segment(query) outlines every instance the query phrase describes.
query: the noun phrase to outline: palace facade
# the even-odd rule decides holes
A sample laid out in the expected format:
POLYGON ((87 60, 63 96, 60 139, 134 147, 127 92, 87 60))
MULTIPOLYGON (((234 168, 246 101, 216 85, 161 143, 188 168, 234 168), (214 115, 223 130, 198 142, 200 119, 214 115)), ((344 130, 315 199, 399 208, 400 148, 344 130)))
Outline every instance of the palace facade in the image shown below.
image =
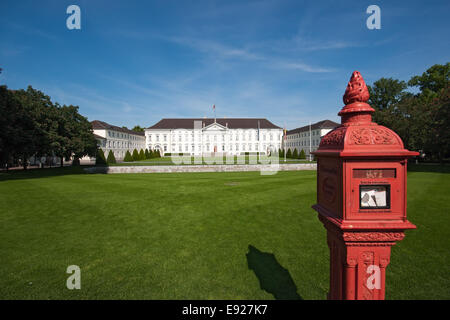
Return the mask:
POLYGON ((303 148, 305 155, 309 156, 310 152, 313 152, 318 149, 322 137, 335 128, 341 124, 339 124, 330 120, 323 120, 316 123, 287 131, 286 134, 286 138, 284 148, 286 150, 290 149, 293 152, 295 148, 299 154, 303 148))
POLYGON ((161 155, 173 154, 194 155, 239 155, 247 153, 257 153, 268 154, 272 152, 276 152, 281 149, 294 151, 295 148, 299 152, 303 149, 307 156, 318 148, 321 138, 340 124, 329 120, 324 120, 316 123, 291 130, 286 131, 286 140, 283 136, 283 129, 264 118, 164 118, 152 126, 146 128, 145 132, 138 132, 116 126, 97 120, 91 121, 93 130, 99 146, 105 153, 106 158, 111 149, 117 160, 123 160, 127 150, 132 153, 134 149, 140 149, 159 150, 161 155))
POLYGON ((255 153, 257 152, 266 154, 272 151, 278 151, 281 147, 283 133, 282 129, 266 119, 262 118, 174 118, 164 118, 154 125, 145 129, 146 148, 154 150, 160 150, 161 155, 169 153, 196 155, 224 154, 239 155, 245 153, 255 153))
POLYGON ((96 120, 91 122, 94 134, 98 142, 98 146, 104 151, 106 158, 110 150, 114 153, 115 158, 118 160, 122 160, 125 156, 127 149, 131 154, 135 148, 139 151, 146 148, 146 145, 144 132, 138 132, 112 125, 102 121, 96 120))

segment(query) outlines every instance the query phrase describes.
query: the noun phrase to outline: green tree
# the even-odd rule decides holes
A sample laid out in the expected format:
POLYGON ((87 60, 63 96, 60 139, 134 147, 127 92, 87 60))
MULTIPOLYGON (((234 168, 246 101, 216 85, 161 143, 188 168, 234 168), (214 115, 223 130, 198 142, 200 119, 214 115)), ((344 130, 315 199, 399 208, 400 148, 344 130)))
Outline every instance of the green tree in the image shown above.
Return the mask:
POLYGON ((138 125, 134 126, 132 129, 132 131, 139 132, 143 132, 145 131, 144 128, 143 128, 138 125))
POLYGON ((137 150, 135 149, 134 148, 132 155, 133 161, 137 161, 141 160, 139 158, 139 154, 137 150))
POLYGON ((373 116, 374 121, 380 124, 391 128, 396 120, 393 114, 398 103, 409 94, 404 90, 407 88, 406 82, 391 78, 382 78, 374 82, 372 86, 368 86, 370 97, 368 102, 376 111, 373 116))
POLYGON ((107 164, 107 160, 105 158, 104 152, 100 147, 97 151, 96 160, 96 165, 99 166, 103 166, 107 164))
POLYGON ((292 158, 292 153, 290 148, 289 148, 286 154, 287 159, 288 158, 292 158))
POLYGON ((292 158, 297 159, 298 159, 298 153, 297 148, 295 148, 293 154, 292 153, 292 158))
POLYGON ((431 67, 424 72, 421 76, 415 76, 410 79, 408 83, 409 86, 418 86, 421 91, 421 95, 433 95, 433 97, 437 97, 442 89, 446 88, 449 84, 450 70, 450 61, 444 65, 436 64, 431 67))
POLYGON ((143 149, 141 149, 139 153, 139 160, 145 160, 145 154, 143 149))
MULTIPOLYGON (((9 167, 14 163, 17 163, 18 159, 26 159, 34 153, 36 149, 34 147, 35 138, 34 133, 36 131, 35 124, 31 116, 12 90, 8 90, 6 86, 0 86, 0 157, 1 165, 9 167)), ((26 162, 23 162, 24 168, 26 168, 26 162)))
POLYGON ((371 96, 369 102, 375 109, 374 121, 395 131, 402 139, 406 148, 423 152, 432 158, 443 160, 449 152, 447 133, 450 126, 450 118, 448 114, 448 94, 450 67, 450 63, 443 65, 434 65, 421 75, 412 77, 408 82, 409 87, 418 87, 419 92, 415 94, 405 91, 405 82, 397 80, 383 78, 375 82, 369 89, 371 96))
POLYGON ((128 151, 130 150, 127 150, 125 155, 124 160, 126 162, 132 162, 133 160, 133 158, 130 152, 128 151))
POLYGON ((26 170, 28 159, 33 155, 38 157, 45 156, 52 156, 54 151, 52 145, 53 139, 56 134, 54 129, 58 127, 55 121, 55 113, 54 106, 49 97, 40 91, 28 86, 27 90, 17 90, 13 91, 17 100, 21 105, 22 110, 25 112, 23 120, 18 125, 22 128, 21 145, 16 150, 16 157, 20 159, 26 170))
POLYGON ((113 152, 112 151, 111 149, 108 154, 107 161, 106 159, 107 164, 115 164, 116 162, 116 160, 113 152))
POLYGON ((87 155, 92 156, 96 155, 97 143, 93 133, 92 126, 88 120, 78 112, 78 106, 69 105, 57 106, 56 110, 58 121, 58 126, 53 141, 53 148, 55 152, 61 159, 61 166, 63 162, 63 156, 67 160, 73 157, 75 162, 80 158, 87 155))
POLYGON ((304 150, 302 148, 299 154, 299 159, 306 159, 306 155, 304 150))
POLYGON ((145 149, 144 155, 145 153, 145 159, 149 159, 149 153, 148 149, 145 149))

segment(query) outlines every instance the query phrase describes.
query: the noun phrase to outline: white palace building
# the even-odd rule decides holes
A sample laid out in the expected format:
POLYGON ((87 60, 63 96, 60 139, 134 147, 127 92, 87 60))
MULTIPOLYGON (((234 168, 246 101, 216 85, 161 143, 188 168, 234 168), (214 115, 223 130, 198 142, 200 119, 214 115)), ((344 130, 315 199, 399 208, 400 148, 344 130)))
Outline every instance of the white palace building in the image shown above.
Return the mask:
POLYGON ((127 149, 131 152, 135 149, 139 151, 146 148, 145 137, 143 132, 138 132, 112 125, 102 121, 95 120, 91 122, 94 134, 98 142, 98 146, 104 151, 106 158, 110 150, 113 152, 116 159, 122 160, 125 156, 127 149))
POLYGON ((99 146, 104 151, 106 157, 111 150, 118 160, 123 160, 127 150, 132 153, 134 149, 160 150, 161 155, 173 154, 194 155, 239 155, 247 153, 257 153, 267 154, 278 151, 279 149, 304 150, 306 154, 317 149, 323 136, 340 124, 327 120, 321 121, 312 125, 286 131, 286 139, 283 139, 283 129, 263 118, 165 118, 150 127, 146 128, 145 132, 138 132, 116 126, 97 120, 91 121, 93 130, 99 146))
POLYGON ((145 129, 146 147, 153 150, 158 149, 163 154, 171 153, 195 155, 225 154, 238 155, 248 152, 253 153, 257 152, 266 154, 270 152, 274 152, 281 148, 283 129, 275 125, 266 119, 260 118, 182 118, 170 119, 164 118, 154 125, 145 129))
POLYGON ((318 149, 321 139, 329 132, 340 125, 337 123, 330 120, 323 120, 316 123, 287 131, 286 134, 286 138, 284 148, 286 150, 290 149, 292 153, 296 148, 298 153, 303 149, 306 156, 310 156, 310 152, 314 152, 318 149))

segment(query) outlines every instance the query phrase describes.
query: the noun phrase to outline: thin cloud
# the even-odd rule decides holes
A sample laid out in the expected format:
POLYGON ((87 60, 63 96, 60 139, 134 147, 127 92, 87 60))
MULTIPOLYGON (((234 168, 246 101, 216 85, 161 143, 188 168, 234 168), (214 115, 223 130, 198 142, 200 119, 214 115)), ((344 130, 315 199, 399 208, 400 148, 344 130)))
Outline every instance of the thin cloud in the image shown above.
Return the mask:
POLYGON ((310 65, 304 63, 292 62, 278 62, 275 66, 279 68, 286 69, 294 70, 298 70, 310 73, 324 73, 335 72, 336 70, 334 69, 318 67, 310 65))

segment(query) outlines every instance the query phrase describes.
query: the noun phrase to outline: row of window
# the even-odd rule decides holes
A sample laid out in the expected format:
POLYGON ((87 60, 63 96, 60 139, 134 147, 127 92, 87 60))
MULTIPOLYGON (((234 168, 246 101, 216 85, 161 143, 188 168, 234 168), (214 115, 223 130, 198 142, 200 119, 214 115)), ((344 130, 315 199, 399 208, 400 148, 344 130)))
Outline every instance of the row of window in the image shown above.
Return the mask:
MULTIPOLYGON (((258 151, 266 151, 269 145, 264 144, 260 150, 259 148, 259 144, 245 144, 227 145, 229 146, 224 145, 214 146, 209 144, 203 145, 203 151, 201 145, 190 145, 185 144, 183 149, 183 145, 173 146, 172 145, 171 152, 176 153, 176 152, 180 153, 185 152, 202 152, 200 151, 209 152, 219 152, 232 151, 249 152, 253 151, 257 152, 258 151)), ((164 144, 163 148, 164 152, 168 152, 168 146, 164 144)), ((148 145, 148 149, 152 149, 152 145, 148 145)))
MULTIPOLYGON (((255 141, 259 138, 263 141, 273 141, 278 135, 271 133, 267 135, 262 133, 258 138, 258 134, 254 133, 255 134, 244 134, 246 135, 238 134, 234 135, 229 135, 230 139, 235 141, 244 140, 242 141, 251 140, 255 141)), ((226 135, 213 135, 205 134, 204 136, 206 141, 225 141, 226 135)), ((151 133, 148 137, 149 141, 152 141, 154 136, 156 142, 160 142, 161 137, 163 142, 167 142, 168 135, 164 134, 160 136, 161 135, 157 134, 152 135, 151 133)), ((200 135, 196 135, 192 134, 184 134, 184 141, 194 141, 196 136, 196 140, 200 140, 200 135)), ((182 143, 182 135, 178 135, 178 141, 182 143)), ((176 135, 173 134, 171 137, 173 141, 176 140, 176 135)), ((279 138, 280 140, 282 136, 280 134, 279 138)))
POLYGON ((125 134, 120 132, 108 131, 108 136, 110 137, 126 139, 135 140, 143 140, 144 138, 145 137, 130 135, 132 134, 125 134))
POLYGON ((139 147, 143 145, 143 143, 136 143, 125 141, 108 141, 107 146, 108 144, 108 148, 130 148, 139 147))
MULTIPOLYGON (((304 137, 309 137, 310 135, 309 131, 301 133, 287 135, 287 139, 290 140, 299 138, 304 137)), ((311 136, 315 136, 320 135, 320 132, 318 131, 312 131, 311 134, 311 136)))
MULTIPOLYGON (((286 145, 288 147, 305 146, 309 146, 309 140, 307 141, 303 141, 287 142, 286 145)), ((315 139, 311 140, 312 144, 310 145, 314 146, 318 146, 320 143, 320 139, 315 139)))

